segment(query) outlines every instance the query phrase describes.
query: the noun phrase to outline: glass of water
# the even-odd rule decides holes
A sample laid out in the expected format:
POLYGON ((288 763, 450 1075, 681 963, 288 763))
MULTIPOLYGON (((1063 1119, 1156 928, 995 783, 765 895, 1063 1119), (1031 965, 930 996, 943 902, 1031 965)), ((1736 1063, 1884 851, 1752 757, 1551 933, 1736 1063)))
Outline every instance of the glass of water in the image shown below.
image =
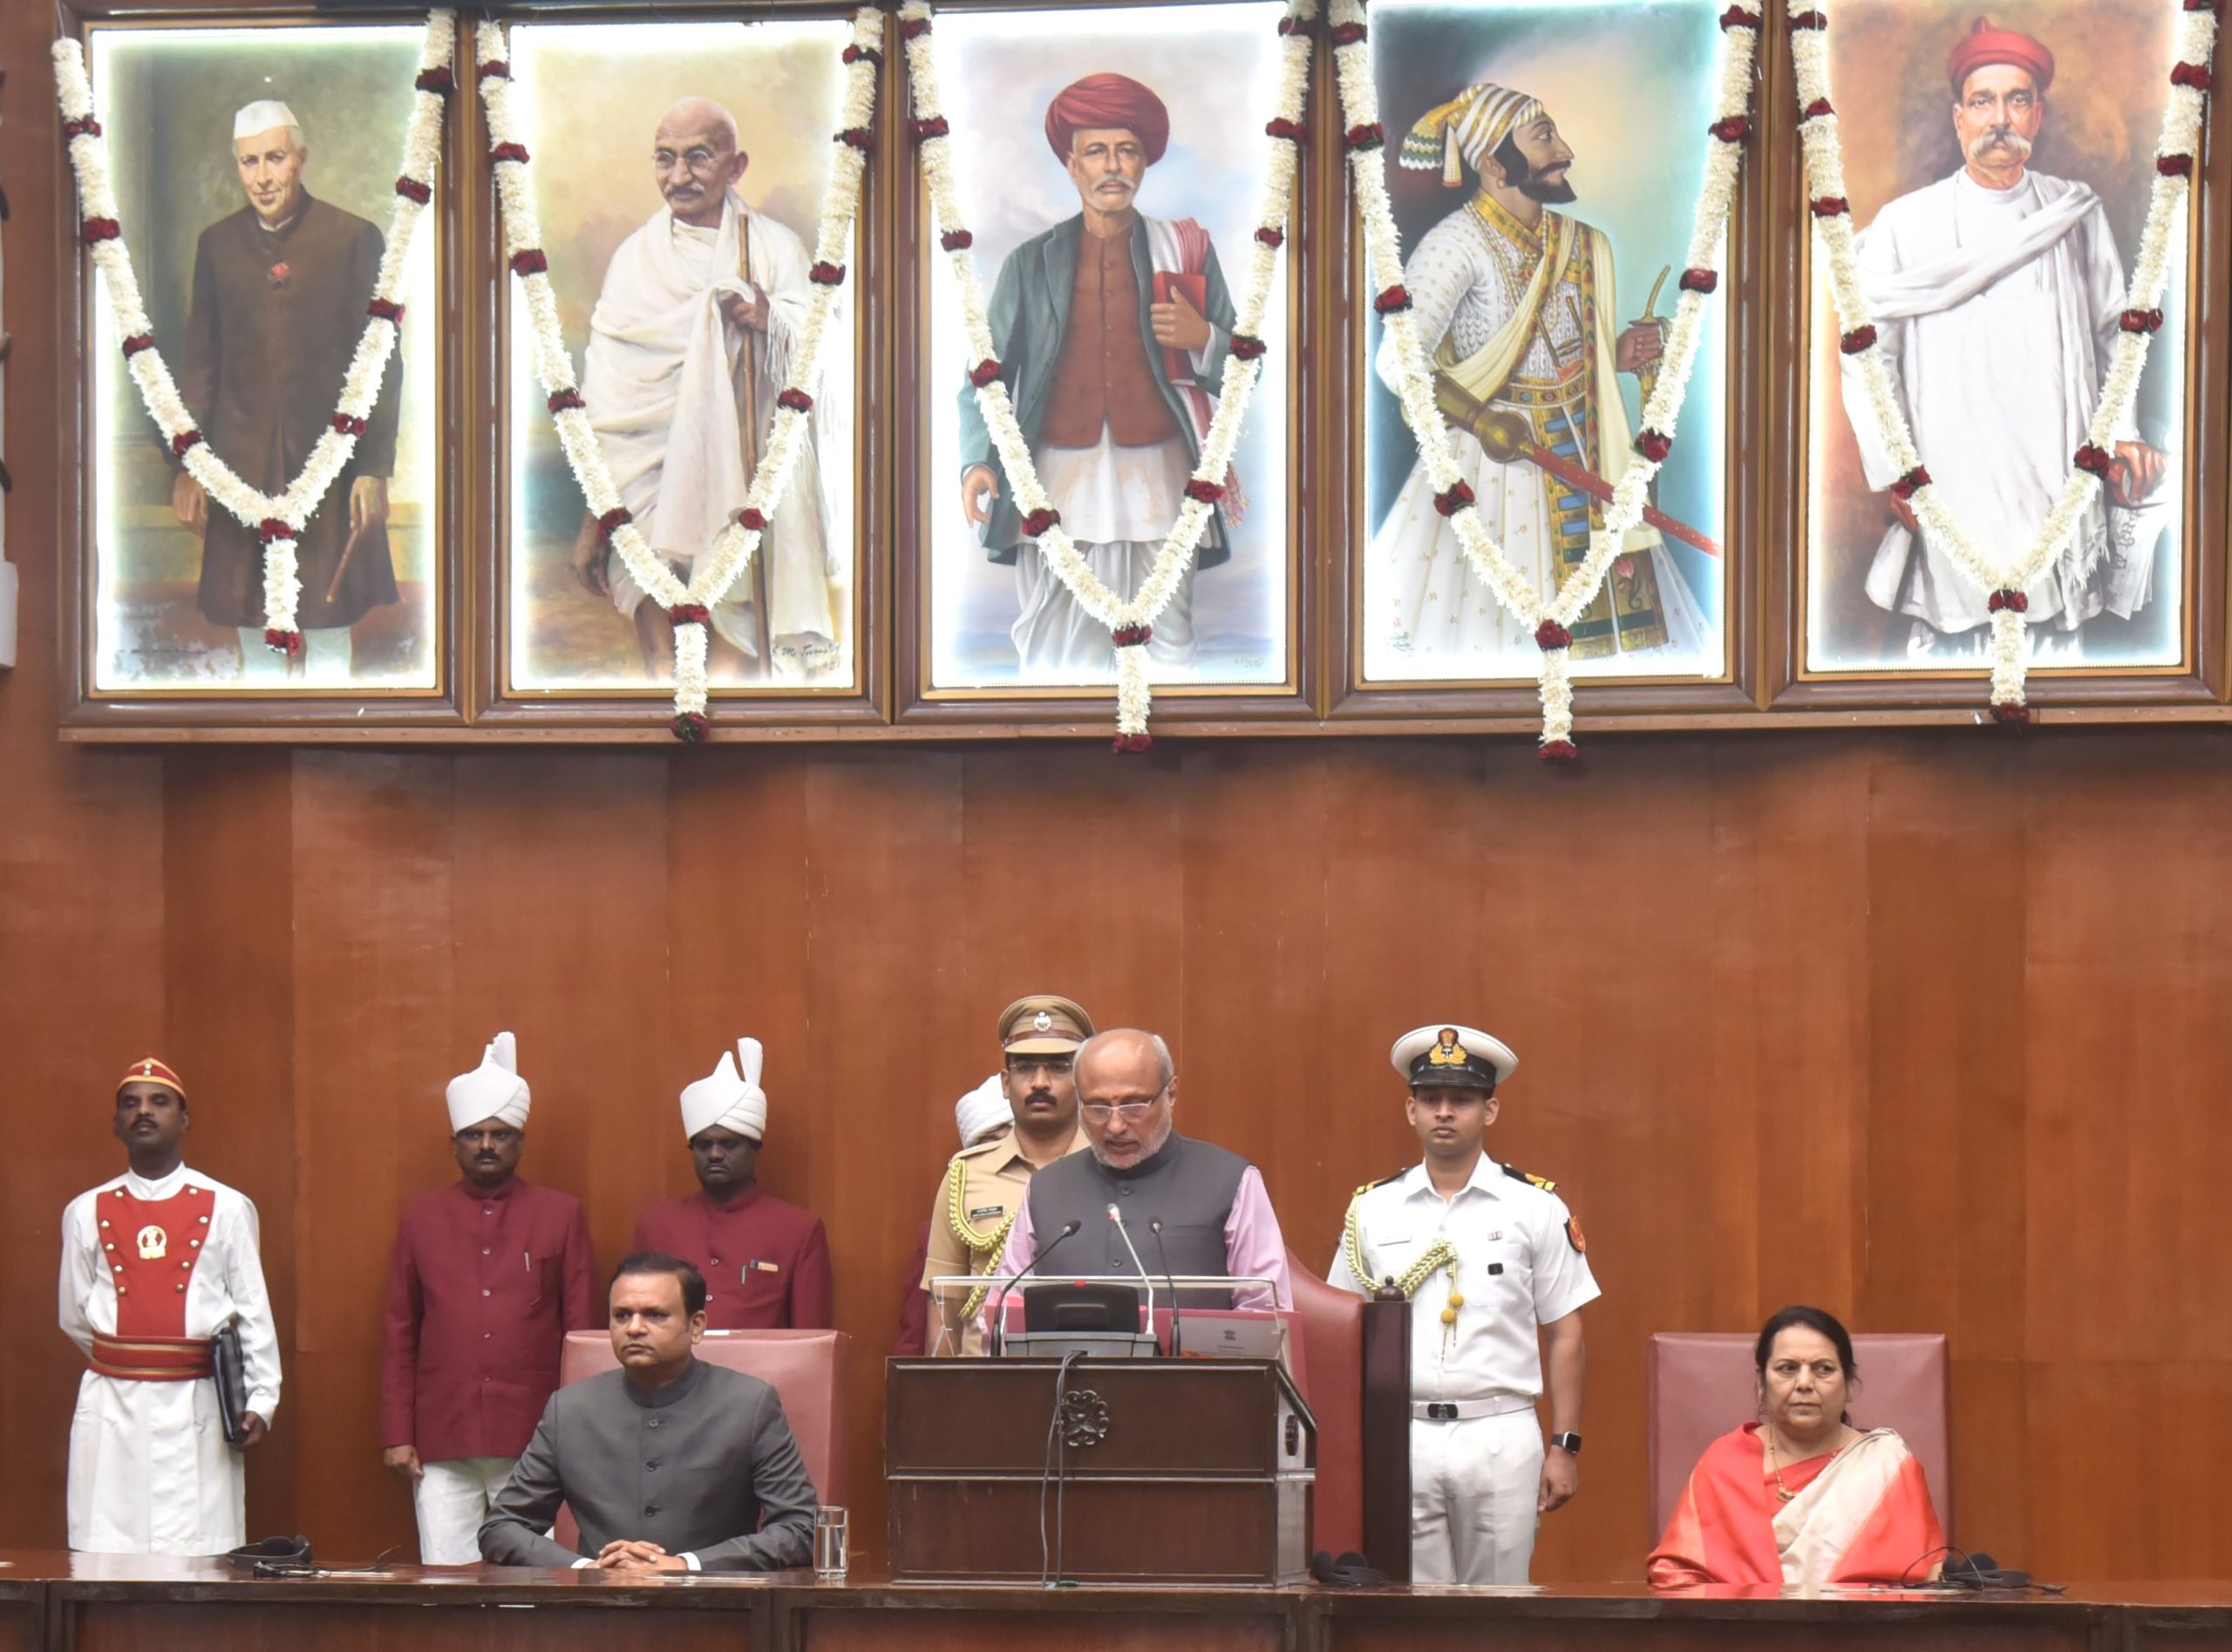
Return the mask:
POLYGON ((846 1576, 847 1567, 848 1527, 847 1511, 840 1506, 818 1507, 815 1519, 813 1564, 818 1581, 841 1581, 846 1576))

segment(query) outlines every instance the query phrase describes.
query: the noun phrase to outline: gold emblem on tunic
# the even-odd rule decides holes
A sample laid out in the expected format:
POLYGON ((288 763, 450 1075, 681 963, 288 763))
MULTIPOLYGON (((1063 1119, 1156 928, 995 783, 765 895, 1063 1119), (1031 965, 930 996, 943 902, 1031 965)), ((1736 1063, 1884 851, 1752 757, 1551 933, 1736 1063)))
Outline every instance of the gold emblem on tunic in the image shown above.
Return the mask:
POLYGON ((136 1237, 139 1256, 144 1260, 159 1260, 167 1257, 167 1236, 165 1228, 151 1224, 140 1229, 136 1237))

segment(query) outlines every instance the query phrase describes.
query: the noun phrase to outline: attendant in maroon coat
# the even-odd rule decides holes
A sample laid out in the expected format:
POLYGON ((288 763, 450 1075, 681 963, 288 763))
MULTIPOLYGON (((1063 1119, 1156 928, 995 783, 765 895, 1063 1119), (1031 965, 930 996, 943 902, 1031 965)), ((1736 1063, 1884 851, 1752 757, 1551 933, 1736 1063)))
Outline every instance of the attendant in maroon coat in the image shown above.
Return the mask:
POLYGON ((478 1563, 478 1531, 558 1385, 563 1338, 568 1330, 597 1329, 602 1319, 589 1231, 578 1200, 517 1176, 531 1094, 516 1071, 514 1037, 506 1031, 491 1043, 478 1070, 453 1080, 446 1091, 453 1147, 464 1180, 416 1199, 405 1212, 394 1250, 386 1299, 381 1420, 384 1464, 412 1484, 423 1561, 432 1566, 478 1563))
POLYGON ((747 1037, 723 1057, 714 1073, 685 1087, 681 1095, 683 1122, 701 1192, 654 1206, 642 1213, 635 1231, 633 1249, 671 1255, 691 1262, 708 1282, 708 1329, 826 1329, 833 1324, 831 1265, 824 1226, 811 1212, 770 1195, 753 1180, 766 1121, 767 1098, 759 1084, 763 1057, 759 1041, 747 1037))

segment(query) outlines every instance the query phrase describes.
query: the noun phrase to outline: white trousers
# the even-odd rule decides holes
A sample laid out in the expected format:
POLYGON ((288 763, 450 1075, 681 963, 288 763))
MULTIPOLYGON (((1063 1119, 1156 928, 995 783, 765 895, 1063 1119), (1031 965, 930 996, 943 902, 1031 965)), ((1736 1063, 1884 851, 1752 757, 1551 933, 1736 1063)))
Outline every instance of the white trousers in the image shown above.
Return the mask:
POLYGON ((1534 1410, 1528 1408, 1460 1422, 1413 1419, 1411 1426, 1412 1475, 1412 1581, 1420 1583, 1526 1584, 1537 1527, 1537 1499, 1545 1446, 1534 1410))
POLYGON ((473 1565, 481 1560, 477 1535, 493 1500, 508 1479, 516 1458, 489 1456, 425 1463, 413 1493, 423 1565, 473 1565))

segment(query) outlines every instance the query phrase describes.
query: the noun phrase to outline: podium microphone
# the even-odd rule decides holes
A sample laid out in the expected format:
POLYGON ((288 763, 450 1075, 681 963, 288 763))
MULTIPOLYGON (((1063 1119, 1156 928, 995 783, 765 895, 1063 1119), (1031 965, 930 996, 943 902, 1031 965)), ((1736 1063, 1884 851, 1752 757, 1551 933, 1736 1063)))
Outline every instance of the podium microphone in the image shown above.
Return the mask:
POLYGON ((1146 1269, 1129 1236, 1127 1226, 1117 1204, 1112 1201, 1106 1207, 1108 1219, 1115 1225, 1125 1247, 1147 1286, 1146 1324, 1151 1347, 1153 1340, 1153 1314, 1154 1297, 1153 1277, 1146 1269))
POLYGON ((1173 1358, 1181 1356, 1182 1349, 1181 1335, 1181 1298, 1167 1261, 1167 1253, 1162 1241, 1162 1225, 1159 1217, 1150 1219, 1150 1228, 1157 1245, 1159 1262, 1162 1265, 1167 1281, 1170 1283, 1173 1321, 1170 1354, 1173 1358))
POLYGON ((1079 1231, 1083 1222, 1072 1219, 1041 1249, 1028 1265, 1003 1286, 992 1327, 990 1357, 1002 1357, 1004 1343, 1004 1331, 1008 1294, 1051 1255, 1059 1244, 1079 1231))

